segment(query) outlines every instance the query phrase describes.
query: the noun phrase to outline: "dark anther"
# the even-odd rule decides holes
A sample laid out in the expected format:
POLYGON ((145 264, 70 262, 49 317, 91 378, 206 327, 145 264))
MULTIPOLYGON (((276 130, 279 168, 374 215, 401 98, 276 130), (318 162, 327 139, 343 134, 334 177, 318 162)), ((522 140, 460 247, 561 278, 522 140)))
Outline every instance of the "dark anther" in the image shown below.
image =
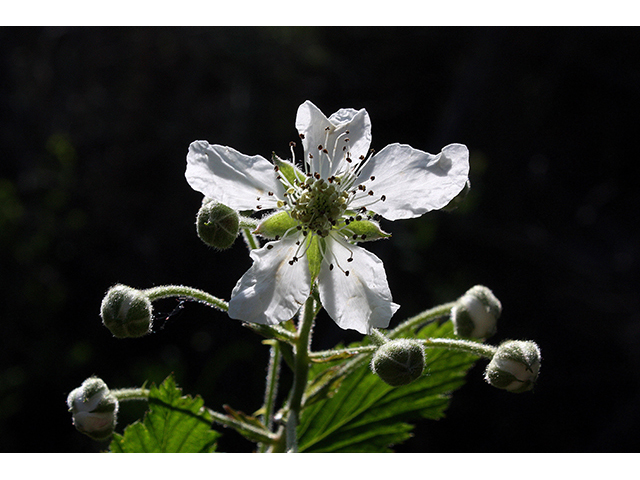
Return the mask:
POLYGON ((268 251, 269 250, 273 248, 273 245, 272 244, 268 244, 267 247, 268 251))
POLYGON ((375 179, 375 176, 371 176, 370 179, 372 181, 376 180, 375 179))
POLYGON ((386 196, 384 195, 383 196, 382 194, 381 199, 383 202, 386 200, 386 196))
POLYGON ((345 271, 345 276, 349 276, 349 271, 347 271, 349 270, 345 271))
POLYGON ((268 194, 269 196, 273 196, 275 194, 273 192, 269 191, 268 194))
POLYGON ((330 270, 333 270, 334 266, 333 264, 330 264, 329 267, 330 270))
POLYGON ((300 133, 299 136, 302 140, 303 139, 305 138, 305 135, 302 133, 300 133))
POLYGON ((279 167, 277 166, 278 165, 274 166, 274 169, 276 172, 279 171, 279 167))
POLYGON ((318 150, 322 150, 323 148, 323 146, 322 145, 318 145, 318 150))
POLYGON ((353 261, 353 257, 351 257, 347 259, 347 262, 352 262, 353 261))
POLYGON ((374 193, 371 189, 368 193, 368 195, 373 196, 374 194, 374 193))

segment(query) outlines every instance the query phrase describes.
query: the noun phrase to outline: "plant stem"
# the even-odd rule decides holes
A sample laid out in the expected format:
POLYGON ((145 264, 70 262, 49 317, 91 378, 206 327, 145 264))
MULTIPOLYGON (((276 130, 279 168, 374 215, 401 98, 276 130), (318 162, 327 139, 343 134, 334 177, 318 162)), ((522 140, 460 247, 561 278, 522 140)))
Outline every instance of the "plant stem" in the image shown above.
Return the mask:
POLYGON ((162 286, 153 287, 142 291, 152 302, 160 299, 172 297, 181 297, 200 302, 214 308, 224 311, 228 311, 228 303, 201 290, 195 288, 179 285, 164 285, 162 286))
POLYGON ((452 308, 455 304, 455 302, 449 302, 424 311, 417 315, 408 319, 389 332, 389 338, 394 338, 399 336, 406 331, 416 327, 421 324, 430 322, 442 317, 450 314, 452 308))
POLYGON ((119 402, 132 401, 136 400, 141 401, 147 401, 149 396, 149 390, 142 388, 129 388, 125 389, 114 389, 109 391, 116 397, 119 402))
MULTIPOLYGON (((269 431, 271 431, 273 427, 273 416, 275 399, 277 392, 280 368, 281 358, 280 343, 274 340, 271 344, 269 364, 268 369, 264 402, 263 407, 263 422, 269 431)), ((266 445, 262 443, 259 447, 259 451, 262 452, 266 451, 266 445)))
POLYGON ((454 350, 463 352, 490 359, 492 358, 497 350, 497 347, 471 341, 446 338, 430 338, 422 340, 418 339, 417 341, 424 344, 425 348, 445 348, 449 350, 454 350))
POLYGON ((300 318, 298 333, 295 343, 294 374, 293 383, 289 400, 289 413, 287 418, 286 431, 287 452, 297 452, 298 448, 296 429, 299 421, 301 407, 303 395, 307 385, 310 358, 309 357, 309 350, 312 326, 315 318, 315 301, 313 296, 309 296, 305 303, 303 311, 300 318))

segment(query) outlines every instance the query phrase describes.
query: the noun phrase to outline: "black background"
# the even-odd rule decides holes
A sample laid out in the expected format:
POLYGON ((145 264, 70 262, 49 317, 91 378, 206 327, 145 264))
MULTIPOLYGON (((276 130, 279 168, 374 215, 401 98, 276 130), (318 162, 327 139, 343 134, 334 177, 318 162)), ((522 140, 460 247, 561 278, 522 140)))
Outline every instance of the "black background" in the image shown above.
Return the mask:
MULTIPOLYGON (((172 371, 186 394, 202 394, 209 406, 219 410, 225 402, 249 413, 260 407, 268 349, 239 323, 196 303, 163 321, 179 304, 174 299, 157 303, 156 333, 138 340, 116 340, 100 323, 98 308, 106 288, 117 282, 143 288, 166 283, 191 285, 225 298, 251 262, 241 241, 225 253, 209 250, 195 235, 194 218, 202 198, 183 179, 188 143, 198 139, 231 146, 247 154, 288 156, 297 106, 309 99, 328 115, 342 107, 366 108, 372 118, 374 149, 399 141, 436 154, 446 143, 463 142, 470 148, 472 193, 456 213, 434 212, 417 219, 382 224, 394 238, 366 246, 384 261, 395 301, 402 305, 391 325, 432 305, 453 300, 475 284, 487 284, 503 303, 503 314, 494 343, 511 337, 538 341, 544 356, 539 383, 533 393, 514 395, 490 387, 482 380, 483 361, 469 373, 467 384, 455 394, 445 420, 419 423, 415 437, 397 449, 408 452, 626 452, 638 450, 639 401, 638 201, 636 148, 640 91, 640 39, 637 28, 80 28, 0 28, 0 295, 0 452, 96 452, 106 447, 74 431, 65 404, 66 394, 94 373, 116 388, 141 385, 146 378, 159 383, 172 371)), ((318 348, 361 338, 356 332, 344 332, 322 316, 313 337, 318 348)), ((231 431, 220 442, 221 451, 244 451, 251 446, 231 431)), ((141 408, 123 405, 120 426, 139 417, 141 408)))

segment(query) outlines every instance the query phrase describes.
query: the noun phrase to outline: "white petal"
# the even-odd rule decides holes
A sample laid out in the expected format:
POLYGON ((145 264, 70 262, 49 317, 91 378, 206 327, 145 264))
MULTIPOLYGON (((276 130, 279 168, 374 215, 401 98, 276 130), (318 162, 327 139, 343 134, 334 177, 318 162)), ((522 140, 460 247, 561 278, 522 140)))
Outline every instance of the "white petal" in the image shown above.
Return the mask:
POLYGON ((319 292, 322 305, 334 321, 343 329, 353 329, 364 334, 370 333, 372 328, 386 328, 389 324, 390 319, 400 306, 393 302, 382 261, 372 253, 360 247, 349 244, 344 240, 330 236, 326 238, 327 252, 319 276, 319 292), (334 263, 334 268, 330 270, 329 263, 334 263), (341 270, 350 271, 348 276, 341 270), (346 261, 353 254, 351 262, 346 261), (336 267, 338 262, 341 268, 336 267))
POLYGON ((254 323, 267 324, 276 324, 291 319, 306 300, 310 292, 310 275, 307 261, 305 257, 290 265, 289 263, 298 251, 299 246, 295 243, 299 236, 293 235, 278 241, 267 243, 263 248, 251 251, 250 255, 254 261, 253 265, 240 279, 233 290, 229 306, 228 314, 232 318, 254 323))
POLYGON ((311 162, 312 171, 320 173, 325 179, 336 173, 348 150, 352 159, 356 160, 362 155, 366 156, 371 142, 371 124, 369 116, 366 110, 342 109, 327 118, 313 103, 307 101, 298 108, 296 120, 296 127, 299 133, 303 135, 302 141, 306 155, 313 155, 311 162), (318 148, 319 144, 326 149, 332 162, 327 162, 327 156, 322 154, 318 148), (347 150, 342 149, 347 146, 347 150))
POLYGON ((443 148, 440 154, 434 155, 415 149, 407 145, 393 144, 387 146, 373 156, 365 165, 359 175, 356 184, 362 182, 367 188, 367 192, 360 195, 351 202, 351 207, 355 209, 364 206, 386 218, 392 220, 417 217, 429 211, 439 209, 447 205, 464 187, 468 178, 469 166, 467 146, 460 144, 452 144, 443 148), (367 195, 369 189, 375 193, 371 196, 367 195), (384 194, 385 200, 380 201, 384 194), (369 180, 373 176, 375 180, 369 180))
POLYGON ((277 179, 273 164, 260 156, 247 156, 231 148, 218 145, 211 145, 205 141, 196 141, 190 145, 187 160, 186 178, 191 187, 216 201, 224 204, 236 210, 259 210, 258 205, 263 209, 273 208, 277 207, 277 200, 282 199, 284 190, 282 184, 277 179))

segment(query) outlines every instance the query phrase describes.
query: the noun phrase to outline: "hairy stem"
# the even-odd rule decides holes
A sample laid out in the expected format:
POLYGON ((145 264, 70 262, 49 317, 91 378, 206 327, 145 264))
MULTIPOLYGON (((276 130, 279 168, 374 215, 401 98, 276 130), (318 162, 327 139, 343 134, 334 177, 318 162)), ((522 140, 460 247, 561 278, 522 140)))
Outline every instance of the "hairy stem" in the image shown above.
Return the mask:
POLYGON ((310 359, 309 354, 309 350, 312 326, 315 318, 315 299, 310 295, 305 304, 301 315, 297 338, 295 344, 294 373, 293 384, 289 400, 289 413, 287 418, 286 431, 287 452, 297 452, 298 448, 296 429, 299 421, 303 395, 307 385, 310 359))

